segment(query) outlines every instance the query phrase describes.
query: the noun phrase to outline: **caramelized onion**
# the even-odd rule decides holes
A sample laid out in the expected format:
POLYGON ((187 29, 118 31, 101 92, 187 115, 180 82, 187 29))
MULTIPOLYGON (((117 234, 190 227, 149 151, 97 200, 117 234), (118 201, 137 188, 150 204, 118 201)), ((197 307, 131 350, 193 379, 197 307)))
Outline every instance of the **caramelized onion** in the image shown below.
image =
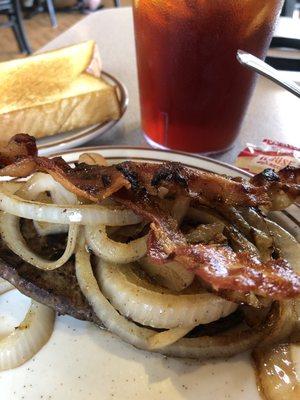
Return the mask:
POLYGON ((263 349, 258 349, 253 352, 253 358, 255 363, 259 385, 259 389, 267 400, 299 400, 300 396, 300 386, 294 366, 291 354, 291 349, 289 344, 280 344, 274 347, 263 349))
POLYGON ((179 292, 190 286, 194 279, 194 273, 190 271, 183 265, 175 261, 170 261, 165 263, 159 264, 153 263, 150 258, 148 256, 141 258, 138 262, 141 268, 160 285, 176 292, 179 292))
POLYGON ((170 329, 170 328, 195 326, 201 324, 206 324, 228 315, 237 309, 237 305, 213 294, 205 291, 194 293, 185 294, 179 293, 173 293, 168 290, 151 283, 145 277, 136 275, 137 267, 133 265, 117 265, 110 263, 102 262, 101 267, 96 270, 98 279, 103 293, 110 302, 121 314, 130 319, 143 325, 158 328, 170 329))
MULTIPOLYGON (((185 235, 187 242, 192 244, 199 243, 208 243, 212 241, 215 243, 217 243, 216 239, 220 238, 223 232, 224 228, 224 224, 215 222, 216 223, 206 224, 202 224, 193 229, 186 234, 185 235)), ((225 239, 224 235, 223 238, 225 239)))
POLYGON ((88 245, 96 255, 100 257, 109 262, 120 264, 124 264, 136 261, 142 258, 146 254, 147 250, 147 236, 142 237, 131 241, 127 243, 116 242, 108 237, 106 231, 106 227, 102 225, 97 226, 85 226, 85 235, 88 245))
POLYGON ((282 257, 286 259, 297 273, 300 274, 300 245, 294 237, 288 232, 276 223, 273 221, 267 219, 266 221, 268 228, 273 236, 274 242, 276 247, 280 250, 282 257))

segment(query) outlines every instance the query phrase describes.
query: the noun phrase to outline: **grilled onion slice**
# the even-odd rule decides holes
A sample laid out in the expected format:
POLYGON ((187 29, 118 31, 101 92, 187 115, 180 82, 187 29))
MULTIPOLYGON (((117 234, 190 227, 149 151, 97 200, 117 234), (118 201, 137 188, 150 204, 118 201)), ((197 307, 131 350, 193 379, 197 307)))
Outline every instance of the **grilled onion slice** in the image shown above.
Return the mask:
POLYGON ((159 264, 153 263, 149 257, 145 256, 138 261, 141 268, 161 286, 162 286, 176 292, 179 292, 190 286, 194 279, 194 273, 190 271, 183 265, 175 261, 170 261, 165 263, 159 264))
POLYGON ((203 290, 202 293, 186 294, 174 293, 155 284, 151 284, 148 280, 136 274, 137 266, 133 265, 119 265, 103 262, 101 268, 97 268, 97 276, 103 293, 109 300, 114 307, 123 315, 139 323, 150 327, 167 329, 179 327, 188 327, 202 324, 206 324, 228 315, 237 309, 237 305, 213 294, 207 292, 203 290))
POLYGON ((52 261, 47 260, 39 256, 29 249, 21 233, 19 225, 19 218, 6 213, 0 212, 0 230, 1 238, 8 247, 11 250, 21 258, 32 265, 44 270, 53 270, 60 267, 70 258, 74 251, 79 227, 77 225, 73 224, 69 226, 69 230, 67 244, 64 253, 58 260, 52 261))
POLYGON ((38 196, 40 194, 44 192, 49 191, 51 195, 53 202, 57 204, 67 204, 71 205, 77 203, 77 196, 67 190, 59 183, 53 179, 51 175, 42 173, 36 173, 27 181, 23 185, 16 193, 20 197, 24 199, 31 200, 35 200, 38 196))
POLYGON ((269 230, 273 237, 275 245, 280 251, 282 256, 289 262, 295 271, 299 274, 300 272, 300 245, 294 237, 288 232, 276 223, 273 221, 266 219, 266 222, 269 230))
POLYGON ((119 226, 135 224, 140 222, 140 218, 131 211, 121 207, 113 206, 113 207, 97 205, 60 205, 43 203, 36 201, 32 201, 23 199, 18 196, 2 191, 4 192, 0 192, 0 210, 22 218, 32 219, 33 220, 52 223, 69 224, 74 223, 84 225, 97 225, 101 224, 109 226, 119 226))
POLYGON ((33 301, 24 319, 18 327, 10 334, 1 340, 0 341, 0 371, 6 370, 20 366, 34 356, 47 342, 52 334, 55 316, 55 312, 48 307, 33 301))
POLYGON ((131 241, 127 243, 116 242, 108 237, 106 231, 106 227, 102 225, 98 226, 86 226, 85 230, 85 234, 88 246, 92 249, 95 254, 100 257, 109 262, 115 263, 119 264, 128 263, 138 260, 146 254, 147 250, 147 236, 142 237, 131 241))

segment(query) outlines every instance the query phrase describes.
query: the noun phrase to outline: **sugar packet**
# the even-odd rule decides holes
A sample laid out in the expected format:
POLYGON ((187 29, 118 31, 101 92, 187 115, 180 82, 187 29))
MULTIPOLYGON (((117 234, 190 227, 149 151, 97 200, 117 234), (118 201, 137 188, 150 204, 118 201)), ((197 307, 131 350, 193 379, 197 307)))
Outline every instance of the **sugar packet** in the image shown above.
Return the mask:
POLYGON ((300 167, 300 148, 290 145, 268 139, 264 139, 260 146, 249 144, 239 154, 236 161, 236 166, 250 173, 256 174, 267 168, 271 168, 277 171, 287 166, 300 167))

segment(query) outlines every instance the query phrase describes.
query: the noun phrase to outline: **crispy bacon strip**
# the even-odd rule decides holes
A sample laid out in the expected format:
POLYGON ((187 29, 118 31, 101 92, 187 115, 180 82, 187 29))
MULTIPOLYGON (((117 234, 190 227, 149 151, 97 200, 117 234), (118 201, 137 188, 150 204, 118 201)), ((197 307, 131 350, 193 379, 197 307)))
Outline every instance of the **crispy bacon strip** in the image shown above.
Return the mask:
POLYGON ((258 174, 254 176, 250 179, 250 183, 258 187, 263 187, 266 193, 268 193, 269 197, 271 201, 271 210, 281 210, 286 208, 295 202, 300 202, 300 168, 296 168, 288 166, 276 173, 275 171, 269 168, 258 174))
POLYGON ((83 163, 76 164, 72 169, 61 157, 50 159, 42 157, 37 157, 35 139, 27 135, 17 135, 0 151, 0 175, 23 177, 28 175, 36 170, 49 173, 64 186, 81 197, 87 198, 92 201, 99 201, 111 195, 124 187, 128 189, 136 190, 144 188, 152 195, 157 195, 161 187, 167 188, 169 193, 182 194, 198 199, 203 197, 206 202, 217 204, 251 206, 263 205, 270 208, 270 196, 274 209, 279 209, 287 204, 286 197, 289 203, 300 194, 299 179, 295 180, 300 174, 297 170, 284 170, 276 177, 267 171, 252 178, 251 183, 239 178, 230 178, 189 168, 177 163, 169 163, 155 164, 126 162, 113 166, 88 165, 83 163))
POLYGON ((294 272, 286 260, 280 259, 267 261, 266 263, 262 263, 258 258, 252 257, 247 253, 234 253, 230 247, 198 244, 197 245, 185 246, 176 250, 175 258, 183 264, 188 266, 215 290, 233 290, 245 293, 251 292, 264 297, 267 296, 277 300, 296 297, 300 294, 300 276, 294 272))
POLYGON ((243 252, 235 253, 229 246, 211 245, 188 245, 184 236, 178 229, 177 223, 163 208, 163 204, 156 198, 151 197, 143 191, 136 194, 123 190, 113 197, 124 205, 151 222, 151 230, 148 243, 148 254, 154 262, 160 263, 172 258, 194 271, 205 282, 215 290, 233 290, 245 293, 252 292, 261 296, 267 296, 277 300, 296 297, 300 294, 300 276, 295 273, 284 259, 273 260, 263 263, 255 256, 243 252))
POLYGON ((267 204, 269 200, 262 188, 251 185, 245 181, 239 182, 214 174, 193 170, 176 163, 170 163, 156 164, 125 162, 115 166, 102 167, 98 165, 77 164, 72 168, 60 157, 50 159, 42 157, 37 157, 35 139, 27 135, 17 135, 1 150, 0 163, 2 159, 0 175, 25 177, 36 170, 49 173, 64 186, 81 197, 87 198, 92 201, 98 201, 111 195, 123 187, 135 190, 145 187, 150 194, 157 195, 160 186, 165 186, 170 192, 177 193, 183 192, 192 197, 205 197, 208 201, 230 204, 239 204, 248 205, 267 204))
POLYGON ((34 171, 36 166, 35 159, 37 155, 37 150, 36 145, 35 138, 29 136, 25 134, 18 134, 5 145, 1 146, 0 157, 0 175, 3 176, 20 177, 24 177, 29 175, 34 171))
POLYGON ((236 181, 231 178, 186 167, 179 163, 172 162, 168 162, 160 164, 146 163, 137 163, 128 161, 121 164, 117 165, 117 169, 121 171, 135 189, 146 188, 149 193, 157 196, 159 187, 167 188, 170 194, 178 194, 182 191, 182 194, 194 198, 202 197, 212 203, 218 203, 234 205, 235 204, 243 204, 248 206, 260 204, 269 204, 269 199, 263 187, 255 186, 244 180, 236 181))
POLYGON ((130 184, 126 178, 113 166, 108 166, 90 165, 83 163, 76 164, 73 168, 60 157, 56 157, 52 159, 41 157, 36 157, 37 170, 48 173, 68 190, 76 194, 77 196, 88 199, 95 202, 105 199, 122 188, 130 189, 130 184))

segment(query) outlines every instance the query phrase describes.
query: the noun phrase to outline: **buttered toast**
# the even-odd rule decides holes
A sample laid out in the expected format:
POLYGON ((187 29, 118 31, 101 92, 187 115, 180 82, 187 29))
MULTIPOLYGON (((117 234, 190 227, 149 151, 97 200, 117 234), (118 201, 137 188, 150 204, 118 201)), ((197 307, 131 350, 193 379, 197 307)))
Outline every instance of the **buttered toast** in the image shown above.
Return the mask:
POLYGON ((101 68, 100 59, 93 41, 88 41, 80 44, 18 60, 0 63, 0 120, 1 140, 8 140, 17 133, 29 133, 37 138, 88 126, 120 118, 120 106, 116 88, 104 81, 101 77, 101 68))

